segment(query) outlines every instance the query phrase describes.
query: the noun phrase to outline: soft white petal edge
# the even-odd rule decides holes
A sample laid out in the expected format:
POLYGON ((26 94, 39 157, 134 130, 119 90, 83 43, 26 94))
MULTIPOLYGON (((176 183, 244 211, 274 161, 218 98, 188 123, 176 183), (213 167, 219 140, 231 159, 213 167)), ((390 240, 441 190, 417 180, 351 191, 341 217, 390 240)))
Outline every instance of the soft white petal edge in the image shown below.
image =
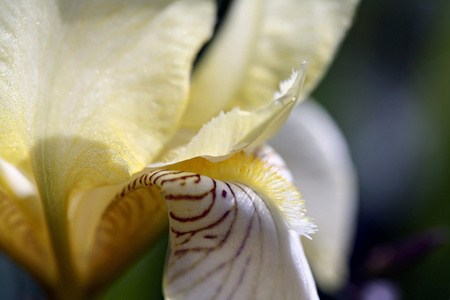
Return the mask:
POLYGON ((293 72, 295 79, 287 92, 279 97, 266 107, 258 109, 254 111, 245 111, 235 107, 232 111, 226 113, 222 112, 201 128, 197 134, 186 144, 174 149, 163 156, 159 161, 152 164, 148 167, 156 168, 201 156, 206 158, 211 161, 221 161, 246 148, 260 144, 274 136, 284 124, 292 110, 299 101, 299 96, 301 92, 306 73, 306 62, 303 62, 298 71, 293 72))
POLYGON ((318 284, 323 289, 329 291, 337 290, 346 280, 349 256, 352 242, 357 205, 357 181, 355 172, 345 140, 335 123, 320 105, 312 101, 306 101, 294 109, 293 113, 279 133, 270 143, 283 158, 293 175, 295 183, 308 203, 308 213, 314 221, 318 228, 313 240, 304 240, 305 251, 318 284))
POLYGON ((164 287, 166 299, 318 299, 317 293, 312 275, 303 252, 299 234, 288 229, 284 220, 277 209, 270 204, 270 199, 264 199, 249 187, 241 184, 221 181, 197 174, 170 170, 158 170, 150 173, 141 180, 160 187, 167 204, 170 226, 170 241, 164 279, 164 287))

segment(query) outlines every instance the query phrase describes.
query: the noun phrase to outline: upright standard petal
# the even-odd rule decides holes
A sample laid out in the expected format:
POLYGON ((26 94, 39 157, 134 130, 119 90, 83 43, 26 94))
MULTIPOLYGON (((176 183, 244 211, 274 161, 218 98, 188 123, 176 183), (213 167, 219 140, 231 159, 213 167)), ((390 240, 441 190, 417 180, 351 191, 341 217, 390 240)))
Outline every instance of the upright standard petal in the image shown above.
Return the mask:
POLYGON ((187 128, 199 126, 221 111, 236 106, 249 110, 266 105, 272 100, 273 93, 279 82, 288 76, 293 64, 300 61, 307 61, 309 70, 302 97, 306 97, 322 77, 351 22, 358 0, 319 0, 315 1, 305 0, 266 0, 262 1, 242 0, 234 3, 212 44, 200 62, 193 79, 192 99, 183 122, 187 128), (204 116, 199 119, 196 113, 203 103, 207 103, 204 116), (226 92, 220 87, 227 85, 226 92))
POLYGON ((125 196, 138 190, 158 187, 167 204, 170 226, 170 239, 164 283, 165 294, 168 299, 318 299, 314 283, 300 243, 300 235, 308 235, 314 231, 314 227, 305 216, 300 194, 289 184, 259 160, 241 152, 228 159, 215 164, 203 158, 197 158, 170 166, 166 169, 150 171, 137 178, 124 189, 121 195, 125 196))
MULTIPOLYGON (((357 203, 357 189, 356 176, 345 140, 336 125, 328 114, 316 103, 312 101, 306 101, 297 107, 288 121, 275 138, 269 141, 286 162, 293 175, 294 181, 308 202, 308 212, 318 227, 318 231, 314 236, 314 240, 304 240, 305 251, 319 286, 324 290, 332 291, 342 286, 348 276, 348 266, 353 234, 353 229, 356 215, 355 211, 357 203)), ((283 169, 278 159, 273 166, 283 169)))
POLYGON ((1 99, 0 122, 0 154, 5 160, 28 171, 33 167, 39 187, 50 186, 66 193, 74 186, 110 183, 125 179, 151 161, 175 131, 185 105, 192 63, 199 49, 210 34, 214 16, 214 5, 207 0, 177 1, 42 1, 1 1, 0 48, 1 99))

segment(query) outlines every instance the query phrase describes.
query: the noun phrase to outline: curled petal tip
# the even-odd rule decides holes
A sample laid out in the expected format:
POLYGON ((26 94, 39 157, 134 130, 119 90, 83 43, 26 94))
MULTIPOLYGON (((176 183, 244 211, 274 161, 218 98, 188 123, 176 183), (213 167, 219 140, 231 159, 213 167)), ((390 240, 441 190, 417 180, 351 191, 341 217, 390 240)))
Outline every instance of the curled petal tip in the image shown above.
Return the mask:
POLYGON ((296 77, 294 82, 288 92, 297 98, 299 97, 305 80, 307 68, 307 64, 306 61, 303 61, 300 66, 298 70, 295 72, 297 76, 296 77))
POLYGON ((293 69, 290 77, 284 81, 280 82, 279 91, 275 92, 275 99, 286 105, 292 102, 298 102, 300 99, 300 95, 302 90, 303 84, 305 80, 307 67, 306 61, 303 61, 300 66, 298 70, 293 69))

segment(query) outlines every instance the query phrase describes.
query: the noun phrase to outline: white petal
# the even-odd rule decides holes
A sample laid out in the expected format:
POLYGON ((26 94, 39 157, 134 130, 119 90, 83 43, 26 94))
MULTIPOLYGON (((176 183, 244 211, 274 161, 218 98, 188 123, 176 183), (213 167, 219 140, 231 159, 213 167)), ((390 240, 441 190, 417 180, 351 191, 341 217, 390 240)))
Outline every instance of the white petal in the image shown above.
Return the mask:
POLYGON ((308 213, 313 219, 319 230, 310 241, 304 240, 305 251, 319 286, 325 290, 333 290, 339 287, 345 282, 347 275, 348 262, 352 241, 357 197, 356 176, 345 140, 336 125, 328 114, 316 102, 306 101, 295 108, 293 113, 283 129, 279 133, 270 143, 283 158, 293 175, 295 184, 299 189, 308 204, 308 213))
POLYGON ((313 279, 308 265, 304 256, 299 234, 288 229, 282 216, 270 203, 269 199, 264 199, 252 189, 242 184, 221 181, 192 173, 173 171, 157 171, 147 176, 147 180, 160 187, 167 203, 170 225, 170 244, 164 282, 165 292, 167 299, 318 299, 313 279))

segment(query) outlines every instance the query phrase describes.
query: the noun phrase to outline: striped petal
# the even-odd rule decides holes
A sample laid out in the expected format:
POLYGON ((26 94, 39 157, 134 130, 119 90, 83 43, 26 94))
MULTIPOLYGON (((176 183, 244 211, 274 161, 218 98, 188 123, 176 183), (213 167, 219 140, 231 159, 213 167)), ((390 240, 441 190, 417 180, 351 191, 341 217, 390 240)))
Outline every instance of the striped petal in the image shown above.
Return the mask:
MULTIPOLYGON (((100 278, 107 278, 116 273, 152 240, 157 238, 165 227, 166 223, 161 216, 164 211, 163 206, 155 204, 160 202, 154 193, 141 195, 135 194, 123 204, 110 203, 119 186, 109 186, 78 194, 69 205, 68 213, 73 249, 77 258, 75 264, 81 281, 86 284, 100 278), (134 236, 133 246, 123 243, 129 236, 134 236), (125 215, 121 213, 123 205, 127 206, 125 215), (115 223, 119 229, 103 229, 110 228, 115 223), (140 214, 139 218, 133 211, 135 207, 140 214), (145 198, 152 199, 147 206, 145 198), (153 228, 149 231, 141 230, 143 228, 153 228)), ((254 112, 246 112, 238 110, 220 116, 206 125, 190 142, 165 155, 172 159, 152 166, 160 165, 167 165, 200 156, 204 156, 211 160, 223 160, 244 148, 258 143, 271 137, 284 123, 297 101, 304 77, 306 65, 303 65, 301 70, 295 74, 286 90, 271 106, 254 112)))
MULTIPOLYGON (((308 202, 308 211, 319 229, 313 240, 304 240, 306 254, 310 263, 319 287, 331 292, 341 287, 346 281, 348 274, 349 258, 352 242, 357 202, 357 187, 356 176, 350 154, 344 138, 335 123, 322 107, 314 101, 306 101, 297 107, 283 129, 279 133, 270 143, 283 158, 292 173, 295 184, 301 189, 303 195, 308 202)), ((284 170, 280 160, 276 160, 272 165, 284 170)), ((273 160, 274 152, 265 158, 273 160)))
POLYGON ((300 61, 306 61, 310 67, 301 98, 306 97, 320 80, 335 53, 351 22, 358 0, 243 0, 234 1, 226 19, 220 28, 217 36, 195 70, 190 103, 183 122, 186 127, 200 126, 221 111, 237 106, 248 111, 268 104, 273 98, 273 93, 279 82, 288 76, 293 65, 300 61), (203 115, 197 115, 199 110, 205 111, 203 115))
MULTIPOLYGON (((166 209, 163 199, 157 189, 138 189, 128 193, 120 193, 120 189, 114 188, 118 193, 104 210, 98 223, 94 223, 96 230, 92 233, 89 229, 83 232, 83 218, 78 219, 76 231, 78 245, 77 258, 80 277, 86 289, 95 289, 108 282, 122 272, 165 233, 167 229, 167 216, 166 209), (82 232, 86 234, 83 240, 82 232)), ((111 199, 106 196, 112 194, 108 191, 93 191, 101 198, 111 199)), ((95 195, 91 192, 85 196, 95 201, 95 195)))
POLYGON ((158 187, 166 202, 170 225, 170 241, 164 281, 166 299, 318 299, 313 279, 300 242, 300 235, 308 235, 314 231, 314 227, 304 215, 303 203, 298 192, 289 184, 258 159, 253 158, 241 152, 226 160, 217 163, 213 163, 203 158, 198 158, 171 166, 167 169, 151 171, 137 178, 122 191, 123 197, 140 189, 158 187))

